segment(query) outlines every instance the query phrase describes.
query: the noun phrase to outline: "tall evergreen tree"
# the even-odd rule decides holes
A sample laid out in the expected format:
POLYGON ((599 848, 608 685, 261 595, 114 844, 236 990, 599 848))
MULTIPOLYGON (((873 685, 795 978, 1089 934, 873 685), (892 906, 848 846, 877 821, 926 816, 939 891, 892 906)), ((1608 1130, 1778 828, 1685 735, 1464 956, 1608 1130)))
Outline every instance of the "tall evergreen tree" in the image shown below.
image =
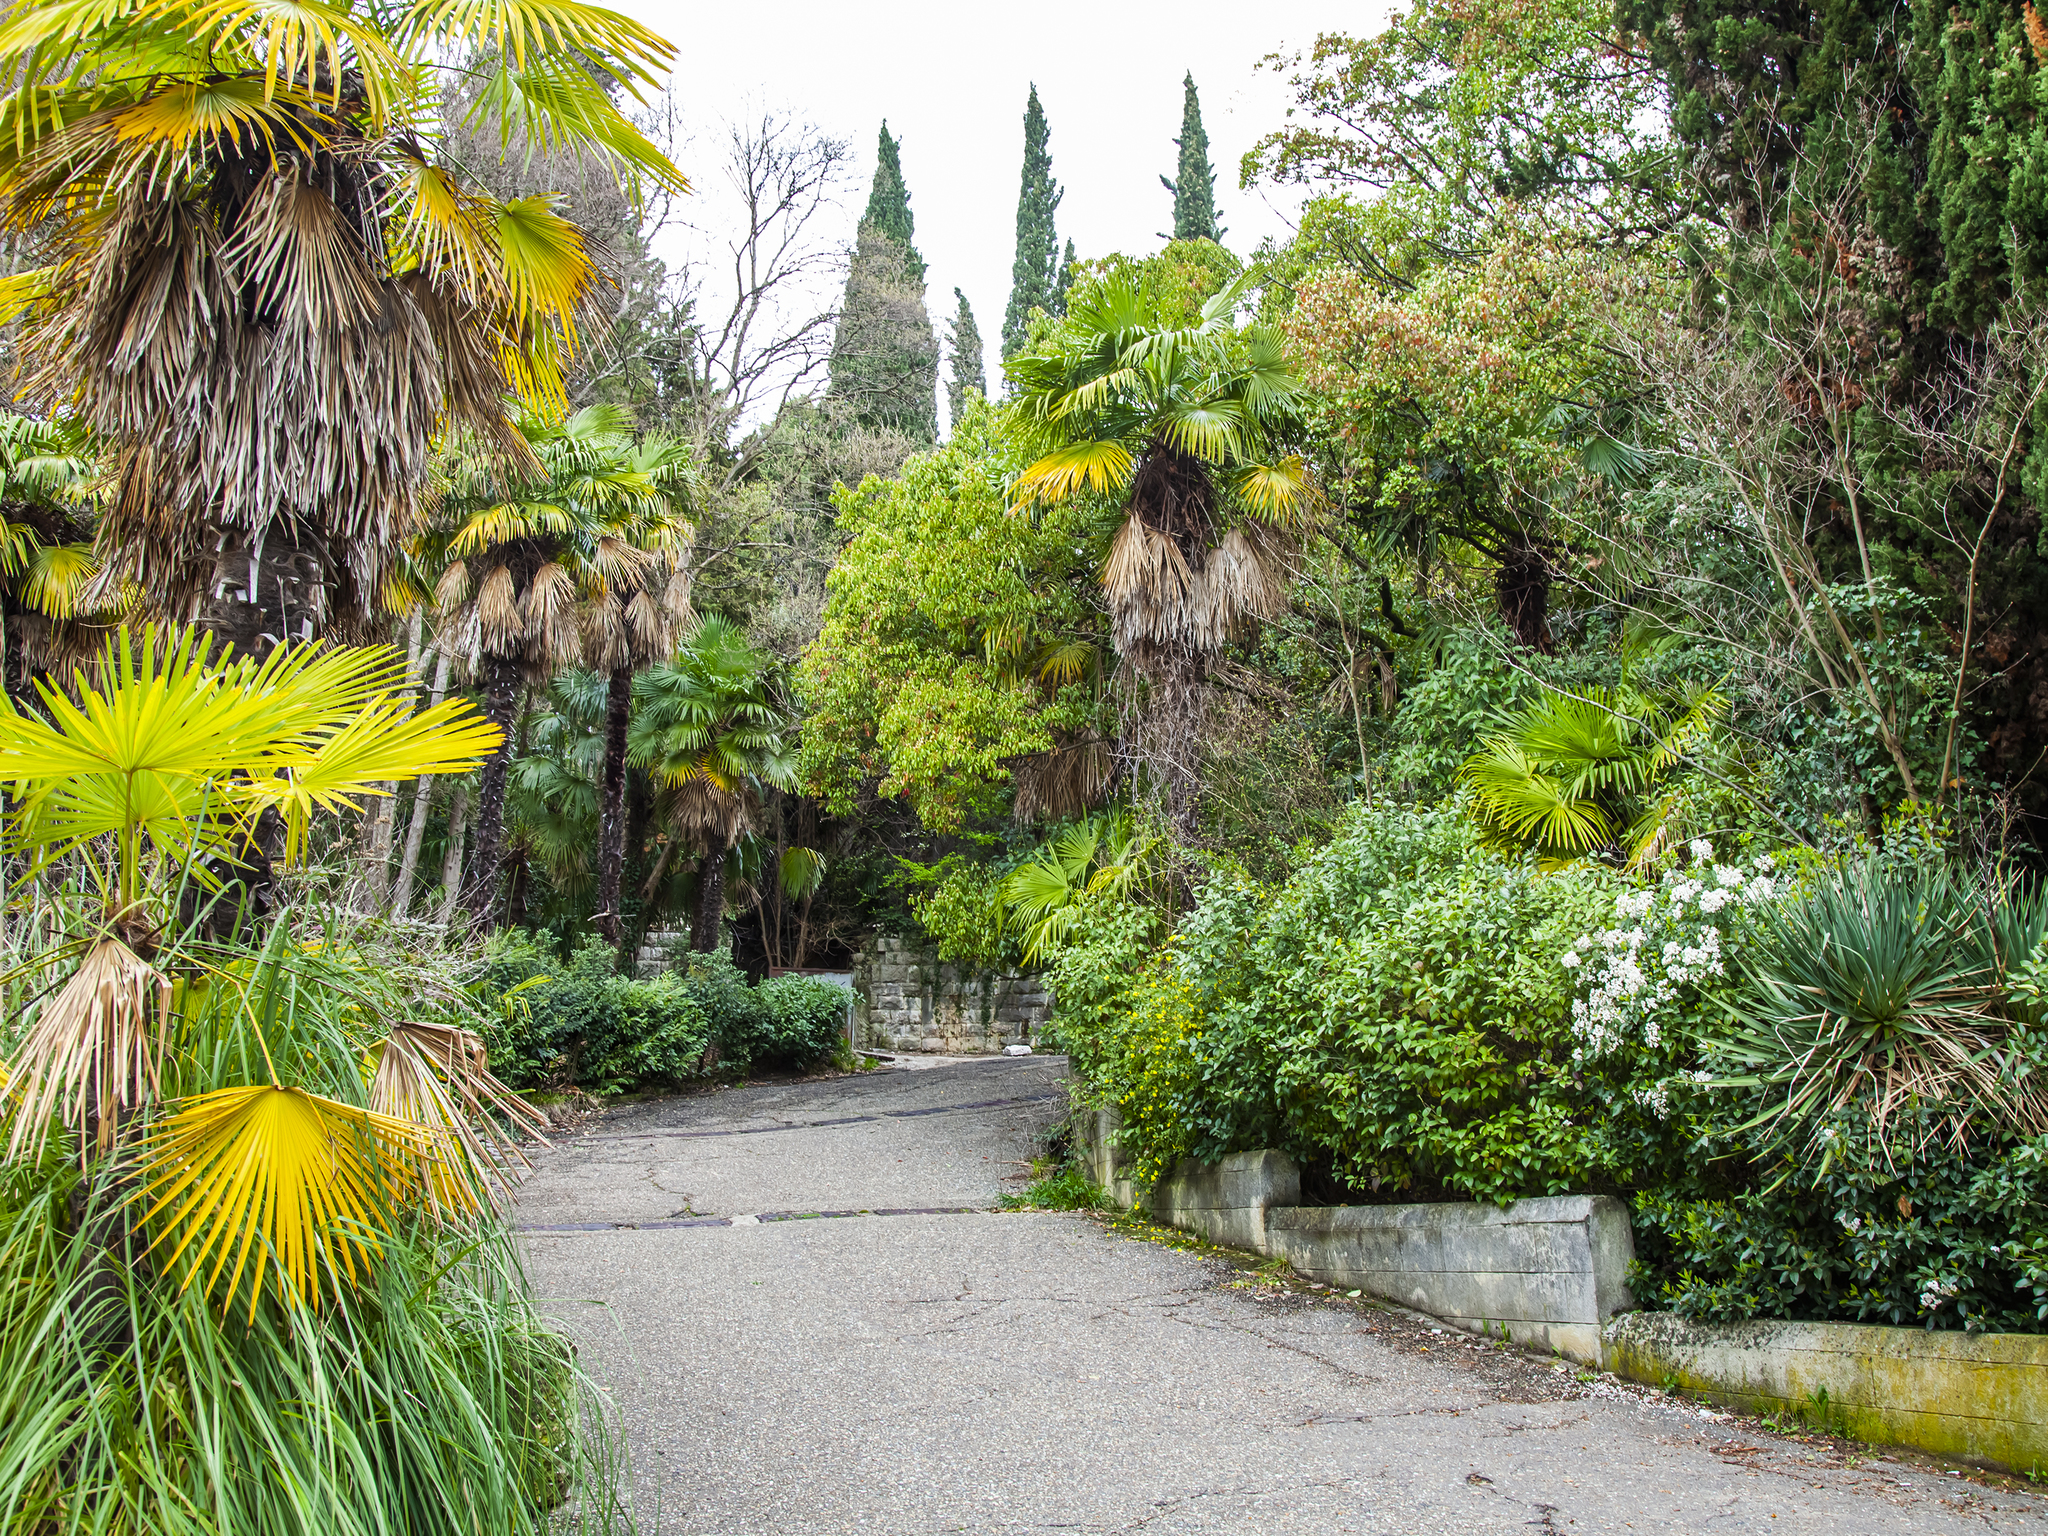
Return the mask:
POLYGON ((1214 195, 1215 175, 1208 156, 1208 139, 1203 126, 1197 90, 1190 71, 1184 79, 1184 108, 1181 135, 1174 141, 1180 151, 1176 178, 1161 177, 1161 184, 1174 196, 1174 240, 1205 239, 1219 242, 1224 229, 1218 226, 1214 195))
POLYGON ((962 291, 955 287, 957 310, 949 326, 948 347, 952 361, 951 376, 948 382, 950 420, 956 427, 964 412, 966 394, 970 389, 987 396, 982 339, 971 308, 962 291))
POLYGON ((876 170, 867 207, 862 222, 864 226, 871 226, 900 243, 907 254, 906 269, 921 283, 925 277, 927 268, 913 242, 914 220, 900 162, 900 141, 889 135, 885 119, 880 128, 876 170))
POLYGON ((1063 316, 1066 311, 1068 295, 1075 281, 1077 257, 1074 244, 1071 238, 1066 241, 1063 255, 1054 287, 1053 299, 1048 311, 1057 316, 1063 316))
POLYGON ((848 403, 860 425, 901 431, 928 442, 937 440, 938 339, 925 302, 924 264, 910 241, 913 227, 897 142, 883 125, 869 204, 861 222, 829 360, 830 394, 848 403))
POLYGON ((1016 239, 1012 290, 1002 329, 1002 350, 1006 360, 1023 346, 1032 308, 1053 309, 1057 301, 1059 272, 1059 244, 1054 221, 1063 190, 1052 180, 1048 126, 1033 84, 1024 117, 1025 147, 1016 220, 1016 239))

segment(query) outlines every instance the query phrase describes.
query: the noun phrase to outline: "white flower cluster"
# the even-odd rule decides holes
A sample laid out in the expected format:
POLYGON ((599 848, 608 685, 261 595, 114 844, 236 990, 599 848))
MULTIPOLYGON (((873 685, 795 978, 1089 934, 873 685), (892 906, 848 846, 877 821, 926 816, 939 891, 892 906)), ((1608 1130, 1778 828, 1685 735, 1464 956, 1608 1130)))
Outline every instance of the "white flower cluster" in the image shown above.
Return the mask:
POLYGON ((1961 1286, 1958 1281, 1938 1278, 1929 1282, 1920 1293, 1919 1302, 1922 1309, 1929 1312, 1937 1312, 1958 1295, 1961 1286))
MULTIPOLYGON (((1616 901, 1617 927, 1579 937, 1560 960, 1567 969, 1583 973, 1584 992, 1572 1005, 1572 1028, 1579 1042, 1572 1055, 1576 1063, 1605 1056, 1633 1042, 1655 1051, 1664 1040, 1666 1015, 1685 990, 1726 974, 1720 913, 1732 903, 1749 905, 1771 900, 1777 892, 1768 855, 1749 867, 1714 863, 1712 846, 1704 839, 1690 843, 1691 869, 1667 874, 1660 886, 1621 894, 1616 901)), ((1638 1100, 1662 1116, 1668 1111, 1669 1081, 1636 1092, 1638 1100)))

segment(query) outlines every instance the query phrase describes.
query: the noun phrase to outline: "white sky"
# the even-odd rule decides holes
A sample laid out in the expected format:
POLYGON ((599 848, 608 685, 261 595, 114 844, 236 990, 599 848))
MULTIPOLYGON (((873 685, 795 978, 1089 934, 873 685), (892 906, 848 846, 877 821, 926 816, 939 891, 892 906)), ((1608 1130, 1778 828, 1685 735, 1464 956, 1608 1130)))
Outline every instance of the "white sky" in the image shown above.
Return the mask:
MULTIPOLYGON (((899 140, 919 248, 928 265, 928 303, 942 336, 955 285, 965 290, 993 363, 1010 283, 1025 101, 1034 81, 1047 116, 1054 176, 1066 189, 1057 227, 1083 257, 1154 250, 1171 223, 1171 199, 1157 178, 1174 173, 1184 71, 1192 69, 1201 97, 1226 245, 1244 255, 1268 234, 1285 237, 1296 200, 1237 191, 1238 158, 1259 136, 1281 124, 1288 100, 1284 73, 1254 68, 1265 54, 1306 49, 1319 31, 1376 32, 1391 8, 1389 1, 1273 0, 1251 5, 1206 0, 978 5, 910 0, 863 4, 792 0, 706 6, 677 0, 609 0, 679 46, 678 95, 689 124, 700 131, 757 103, 786 108, 853 142, 859 180, 844 215, 846 241, 864 204, 881 120, 899 140)), ((709 188, 717 168, 681 166, 709 188)))

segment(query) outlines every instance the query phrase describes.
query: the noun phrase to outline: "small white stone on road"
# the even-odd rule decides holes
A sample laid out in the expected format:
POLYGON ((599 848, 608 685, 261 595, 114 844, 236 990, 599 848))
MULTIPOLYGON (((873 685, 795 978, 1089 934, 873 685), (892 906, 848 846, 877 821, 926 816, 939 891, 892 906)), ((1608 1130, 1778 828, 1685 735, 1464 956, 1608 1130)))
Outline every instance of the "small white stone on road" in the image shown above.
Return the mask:
POLYGON ((1012 1044, 1004 1047, 1005 1054, 1009 1056, 1028 1056, 1033 1054, 1032 1047, 1027 1044, 1012 1044))

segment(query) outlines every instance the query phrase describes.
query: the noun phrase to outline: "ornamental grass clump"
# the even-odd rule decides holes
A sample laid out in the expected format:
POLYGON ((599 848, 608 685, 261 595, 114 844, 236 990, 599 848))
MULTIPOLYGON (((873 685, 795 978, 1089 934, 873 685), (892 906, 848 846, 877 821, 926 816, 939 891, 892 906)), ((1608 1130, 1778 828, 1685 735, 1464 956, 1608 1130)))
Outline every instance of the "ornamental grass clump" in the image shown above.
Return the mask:
POLYGON ((453 982, 370 953, 351 919, 288 902, 269 854, 298 859, 320 813, 353 809, 388 780, 471 770, 498 734, 459 700, 420 713, 391 653, 288 645, 261 662, 214 653, 204 635, 157 628, 117 633, 65 689, 43 685, 39 714, 0 714, 0 780, 8 789, 7 858, 23 871, 8 906, 0 1245, 0 1530, 203 1532, 545 1531, 568 1499, 584 1530, 617 1524, 614 1470, 568 1348, 534 1316, 499 1208, 517 1133, 540 1123, 485 1067, 478 1009, 453 982))

